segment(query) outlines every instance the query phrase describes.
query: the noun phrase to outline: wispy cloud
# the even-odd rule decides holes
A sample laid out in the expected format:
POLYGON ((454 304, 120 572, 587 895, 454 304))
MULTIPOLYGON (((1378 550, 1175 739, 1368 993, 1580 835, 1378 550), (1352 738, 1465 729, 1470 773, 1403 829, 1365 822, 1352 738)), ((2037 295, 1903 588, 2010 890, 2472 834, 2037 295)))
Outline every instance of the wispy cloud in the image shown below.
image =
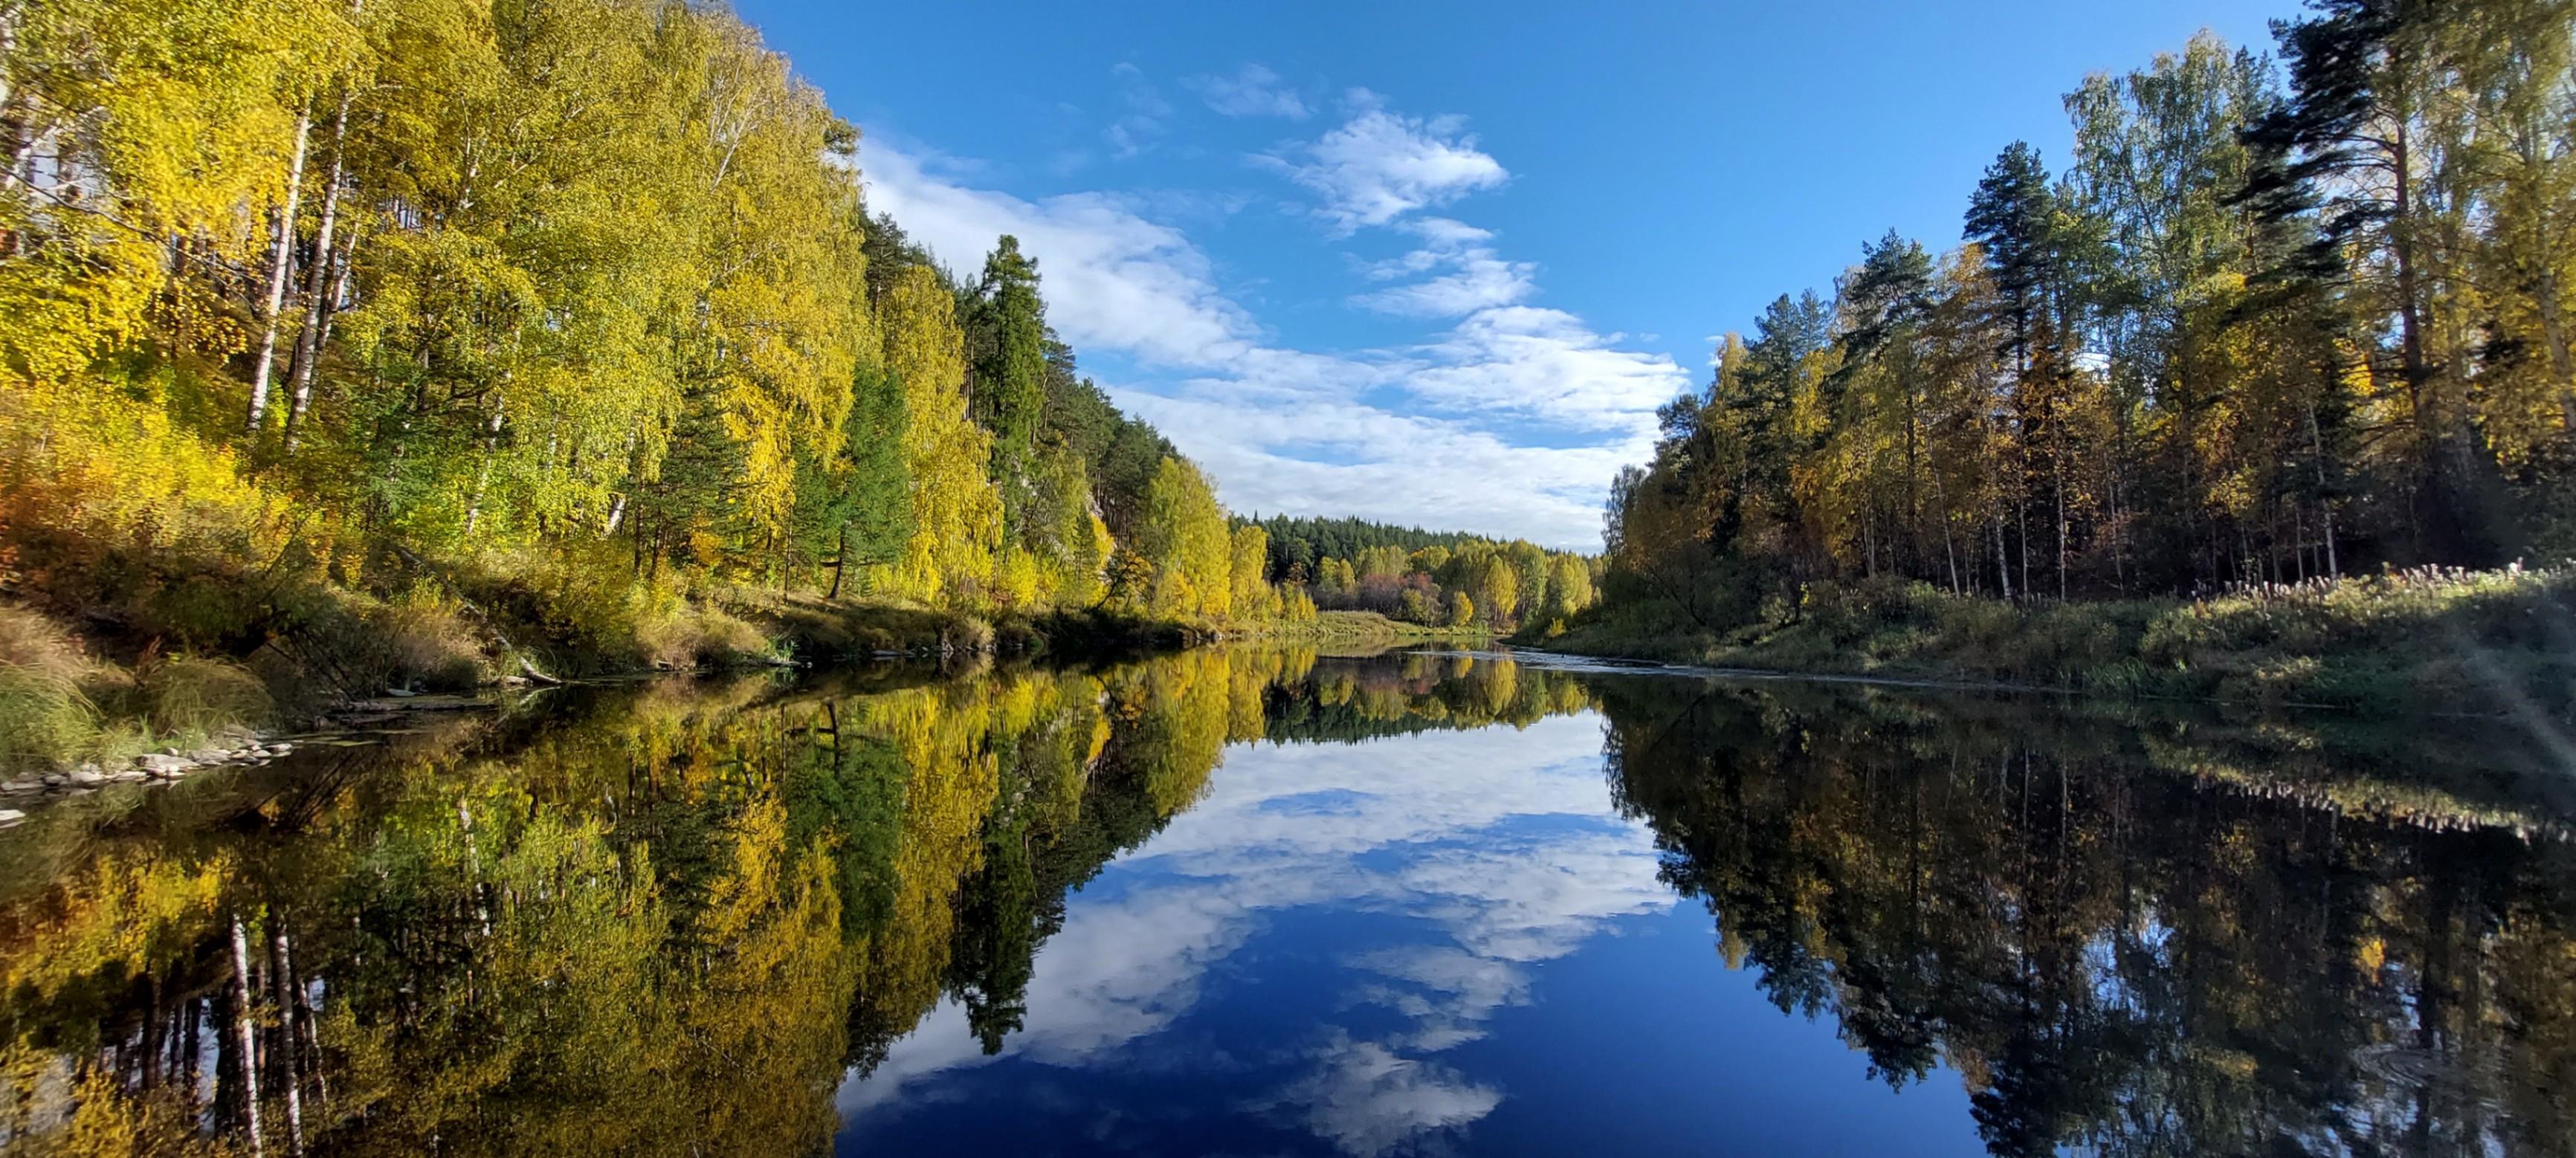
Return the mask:
POLYGON ((1311 142, 1257 156, 1254 163, 1284 174, 1324 198, 1319 210, 1345 234, 1360 226, 1384 225, 1414 210, 1446 204, 1469 192, 1501 186, 1510 175, 1497 160, 1477 148, 1476 138, 1464 132, 1464 119, 1451 115, 1420 119, 1385 110, 1379 97, 1365 89, 1353 89, 1345 100, 1355 112, 1344 124, 1311 142))
POLYGON ((1405 1057, 1377 1042, 1352 1042, 1345 1034, 1317 1048, 1315 1071, 1277 1093, 1261 1108, 1282 1111, 1353 1158, 1370 1158, 1416 1147, 1423 1139, 1471 1125, 1496 1109, 1504 1098, 1499 1088, 1470 1081, 1448 1065, 1405 1057))
POLYGON ((1430 280, 1354 295, 1351 303, 1379 312, 1411 317, 1458 317, 1491 307, 1519 303, 1535 292, 1535 263, 1505 260, 1488 242, 1492 233, 1443 217, 1411 219, 1406 226, 1421 236, 1425 244, 1398 258, 1370 265, 1365 272, 1373 280, 1447 270, 1430 280))
POLYGON ((1103 133, 1114 158, 1124 160, 1150 150, 1164 131, 1164 119, 1172 113, 1172 107, 1152 82, 1133 63, 1121 62, 1112 68, 1111 73, 1119 82, 1123 112, 1103 133))
POLYGON ((1252 319, 1216 290, 1210 260, 1179 231, 1141 217, 1123 197, 1093 192, 1031 201, 967 186, 942 157, 923 156, 877 141, 867 145, 862 163, 872 210, 890 212, 943 263, 957 269, 976 269, 1000 234, 1015 234, 1040 263, 1052 322, 1080 348, 1113 348, 1155 363, 1196 367, 1219 364, 1241 356, 1251 346, 1252 319))
POLYGON ((1259 63, 1247 63, 1231 75, 1200 75, 1183 80, 1182 86, 1199 95, 1209 108, 1227 117, 1279 117, 1298 120, 1307 118, 1311 111, 1296 91, 1284 86, 1276 73, 1259 63))

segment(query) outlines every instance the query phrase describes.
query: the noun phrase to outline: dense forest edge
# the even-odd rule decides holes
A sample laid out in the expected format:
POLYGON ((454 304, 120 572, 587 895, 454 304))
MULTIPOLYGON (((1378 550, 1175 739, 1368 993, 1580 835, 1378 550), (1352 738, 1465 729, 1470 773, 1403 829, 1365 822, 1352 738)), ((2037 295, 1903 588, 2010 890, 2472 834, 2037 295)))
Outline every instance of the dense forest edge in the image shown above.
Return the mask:
POLYGON ((1049 325, 1037 262, 1008 235, 968 274, 945 268, 866 202, 858 134, 724 5, 631 0, 537 7, 445 0, 123 4, 37 0, 0 9, 0 465, 0 772, 106 762, 224 732, 296 721, 337 699, 615 673, 986 651, 1097 654, 1241 637, 1481 636, 1568 617, 1590 600, 1592 560, 1514 543, 1341 520, 1245 519, 1224 509, 1211 480, 1150 425, 1119 412, 1049 325))
POLYGON ((1709 383, 1666 406, 1652 461, 1623 471, 1606 506, 1602 602, 1554 636, 1552 623, 1521 638, 1565 651, 1764 669, 1989 681, 2095 692, 2498 715, 2554 728, 2576 715, 2576 353, 2576 8, 2563 0, 2314 0, 2298 20, 2276 21, 2277 58, 2229 46, 2206 32, 2133 73, 2091 75, 2065 99, 2074 145, 2057 172, 2026 142, 2003 149, 1968 199, 1961 246, 1941 254, 1890 230, 1822 295, 1779 296, 1746 335, 1723 338, 1709 383))

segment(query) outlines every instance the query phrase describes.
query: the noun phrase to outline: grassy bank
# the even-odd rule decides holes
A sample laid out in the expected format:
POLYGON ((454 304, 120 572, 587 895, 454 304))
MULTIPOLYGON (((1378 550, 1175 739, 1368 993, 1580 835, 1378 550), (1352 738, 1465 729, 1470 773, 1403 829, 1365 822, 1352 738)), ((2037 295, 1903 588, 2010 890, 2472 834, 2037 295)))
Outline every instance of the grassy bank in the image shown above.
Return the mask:
POLYGON ((1312 620, 1279 620, 1244 626, 1233 633, 1240 637, 1255 638, 1394 641, 1413 639, 1470 640, 1480 641, 1491 638, 1491 632, 1482 626, 1457 628, 1395 620, 1373 611, 1335 610, 1319 612, 1312 620))
POLYGON ((1702 628, 1665 603, 1618 600, 1588 612, 1559 637, 1530 644, 1573 653, 1776 671, 1996 683, 2107 694, 2184 696, 2228 701, 2564 719, 2576 718, 2576 569, 2476 571, 2428 569, 2330 581, 2261 586, 2203 600, 2155 599, 2018 605, 1949 594, 1923 583, 1809 584, 1795 605, 1764 621, 1720 631, 1702 628))

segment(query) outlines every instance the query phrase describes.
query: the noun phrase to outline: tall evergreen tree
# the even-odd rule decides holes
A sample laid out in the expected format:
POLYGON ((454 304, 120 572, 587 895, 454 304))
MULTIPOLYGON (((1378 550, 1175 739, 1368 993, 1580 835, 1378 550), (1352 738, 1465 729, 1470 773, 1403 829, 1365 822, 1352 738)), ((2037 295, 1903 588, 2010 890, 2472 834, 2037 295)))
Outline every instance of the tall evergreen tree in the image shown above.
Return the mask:
POLYGON ((973 359, 968 388, 972 414, 994 437, 990 474, 1002 492, 1006 534, 1015 534, 1023 519, 1046 399, 1047 333, 1036 262, 1022 253, 1017 237, 1005 234, 988 257, 976 290, 968 327, 973 359))

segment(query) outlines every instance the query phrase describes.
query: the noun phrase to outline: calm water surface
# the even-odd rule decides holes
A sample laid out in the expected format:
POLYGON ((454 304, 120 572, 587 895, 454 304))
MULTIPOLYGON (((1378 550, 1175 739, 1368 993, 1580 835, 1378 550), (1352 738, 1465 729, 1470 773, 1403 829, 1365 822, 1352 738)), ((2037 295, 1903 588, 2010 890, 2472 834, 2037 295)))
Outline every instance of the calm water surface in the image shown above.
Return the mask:
POLYGON ((273 767, 55 804, 0 838, 0 1020, 11 1086, 0 1135, 6 1152, 975 1154, 2576 1154, 2576 804, 2567 775, 2492 729, 2336 718, 2255 721, 1845 685, 1646 674, 1498 655, 1217 649, 1091 671, 874 672, 821 679, 684 681, 546 694, 500 712, 356 732, 273 767))

